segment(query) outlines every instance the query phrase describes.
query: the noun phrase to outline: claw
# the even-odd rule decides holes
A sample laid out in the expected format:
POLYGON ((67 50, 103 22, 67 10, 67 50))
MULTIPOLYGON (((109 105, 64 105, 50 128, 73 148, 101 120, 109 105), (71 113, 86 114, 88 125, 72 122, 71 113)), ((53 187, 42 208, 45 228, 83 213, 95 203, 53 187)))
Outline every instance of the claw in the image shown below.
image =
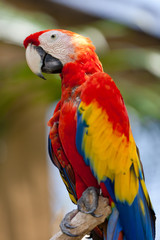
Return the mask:
POLYGON ((70 223, 73 217, 77 214, 78 210, 77 209, 72 211, 68 213, 67 213, 63 219, 60 224, 60 228, 63 233, 71 237, 76 237, 79 235, 73 234, 70 232, 70 229, 75 229, 76 227, 77 226, 72 226, 70 223))
POLYGON ((73 226, 68 223, 66 223, 65 226, 66 227, 70 229, 74 229, 78 227, 74 226, 73 226))
POLYGON ((89 214, 90 214, 95 217, 99 217, 102 215, 97 215, 93 212, 97 209, 98 204, 99 190, 97 188, 93 187, 90 187, 86 189, 83 193, 81 197, 78 201, 77 203, 78 207, 78 210, 84 213, 89 214))
POLYGON ((103 216, 103 214, 99 215, 95 214, 96 213, 91 213, 92 216, 98 218, 103 216))

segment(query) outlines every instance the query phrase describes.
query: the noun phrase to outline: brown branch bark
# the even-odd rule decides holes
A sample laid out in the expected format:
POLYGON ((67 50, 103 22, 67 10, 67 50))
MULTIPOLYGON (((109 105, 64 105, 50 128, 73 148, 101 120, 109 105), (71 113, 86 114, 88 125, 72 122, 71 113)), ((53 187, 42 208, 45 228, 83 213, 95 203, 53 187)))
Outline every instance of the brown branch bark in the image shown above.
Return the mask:
POLYGON ((98 225, 104 222, 107 217, 111 214, 111 206, 110 208, 108 199, 101 196, 99 198, 98 206, 95 212, 95 214, 99 215, 103 215, 97 218, 92 216, 92 215, 79 212, 76 215, 71 221, 71 223, 72 225, 78 227, 76 228, 71 230, 71 233, 73 234, 80 235, 77 237, 70 237, 64 234, 60 231, 51 238, 50 240, 68 240, 72 239, 77 240, 84 238, 82 237, 87 234, 92 230, 98 225))

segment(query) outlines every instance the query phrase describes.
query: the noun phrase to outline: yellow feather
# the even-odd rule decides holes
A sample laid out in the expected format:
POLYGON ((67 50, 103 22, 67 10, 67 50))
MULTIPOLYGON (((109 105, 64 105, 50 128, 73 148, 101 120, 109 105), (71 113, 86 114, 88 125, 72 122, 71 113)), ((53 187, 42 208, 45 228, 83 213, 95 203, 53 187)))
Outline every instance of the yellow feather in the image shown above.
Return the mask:
POLYGON ((137 194, 139 186, 139 172, 141 168, 139 160, 136 149, 136 144, 135 144, 131 130, 130 129, 129 142, 126 136, 120 133, 116 130, 113 131, 113 125, 108 119, 107 113, 99 107, 95 101, 88 105, 81 102, 80 107, 80 111, 82 115, 82 119, 87 123, 86 131, 83 137, 83 141, 82 146, 83 150, 90 161, 90 164, 99 182, 103 181, 108 177, 111 181, 115 181, 115 192, 116 198, 122 201, 127 201, 130 205, 137 194))
POLYGON ((131 169, 129 169, 125 174, 121 173, 115 176, 115 195, 117 199, 123 202, 126 201, 131 205, 138 192, 139 185, 139 181, 137 177, 135 175, 134 171, 131 169))
POLYGON ((146 200, 147 200, 149 206, 151 204, 147 190, 144 180, 141 180, 141 183, 143 191, 145 195, 146 200))
POLYGON ((67 182, 63 177, 60 173, 60 175, 68 191, 69 196, 72 202, 76 204, 77 204, 77 202, 75 198, 72 194, 72 192, 71 194, 69 190, 68 189, 69 187, 67 182))
POLYGON ((139 202, 143 215, 145 215, 145 208, 142 200, 141 198, 139 202))

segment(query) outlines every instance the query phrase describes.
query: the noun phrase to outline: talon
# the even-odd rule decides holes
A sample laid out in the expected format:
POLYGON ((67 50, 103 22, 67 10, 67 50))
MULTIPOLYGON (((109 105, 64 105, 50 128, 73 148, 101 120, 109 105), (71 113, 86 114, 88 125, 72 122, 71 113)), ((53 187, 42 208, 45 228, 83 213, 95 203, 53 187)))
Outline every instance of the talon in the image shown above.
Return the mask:
POLYGON ((101 217, 98 215, 94 214, 94 212, 97 208, 98 204, 99 190, 97 188, 93 187, 90 187, 86 189, 83 193, 81 197, 78 201, 77 203, 78 207, 78 210, 84 213, 90 214, 96 217, 101 217))
POLYGON ((70 223, 73 217, 77 214, 78 210, 77 209, 72 211, 68 213, 67 213, 63 219, 60 224, 60 228, 63 233, 71 237, 76 237, 79 235, 73 234, 70 232, 70 229, 75 229, 76 227, 77 226, 72 226, 70 223))
POLYGON ((68 223, 67 223, 65 225, 67 228, 74 229, 78 227, 74 226, 73 226, 68 223))
POLYGON ((98 218, 103 216, 103 214, 99 215, 95 214, 96 213, 91 213, 92 216, 98 218))

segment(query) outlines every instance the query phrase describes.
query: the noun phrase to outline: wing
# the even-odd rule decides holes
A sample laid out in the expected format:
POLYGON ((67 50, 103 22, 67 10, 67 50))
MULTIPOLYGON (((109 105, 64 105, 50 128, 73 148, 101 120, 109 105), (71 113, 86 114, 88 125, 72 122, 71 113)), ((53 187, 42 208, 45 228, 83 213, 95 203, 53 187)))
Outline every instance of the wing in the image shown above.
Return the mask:
POLYGON ((151 239, 154 234, 154 216, 148 194, 145 186, 141 166, 138 155, 136 145, 134 141, 130 127, 128 116, 123 100, 119 91, 110 76, 104 73, 96 73, 87 81, 81 95, 81 101, 77 113, 77 123, 76 144, 78 151, 83 157, 86 164, 90 166, 94 175, 100 184, 104 184, 112 199, 115 203, 120 215, 121 223, 128 239, 140 239, 136 237, 141 235, 141 239, 151 239), (134 225, 131 221, 138 221, 134 225))
POLYGON ((69 194, 69 196, 72 202, 76 204, 77 202, 77 197, 75 187, 75 177, 74 172, 71 165, 68 160, 65 154, 59 138, 58 129, 59 125, 60 105, 61 105, 60 102, 59 102, 56 107, 53 116, 48 123, 48 124, 50 127, 50 133, 48 139, 48 149, 49 155, 54 165, 59 169, 60 175, 66 187, 69 194))

